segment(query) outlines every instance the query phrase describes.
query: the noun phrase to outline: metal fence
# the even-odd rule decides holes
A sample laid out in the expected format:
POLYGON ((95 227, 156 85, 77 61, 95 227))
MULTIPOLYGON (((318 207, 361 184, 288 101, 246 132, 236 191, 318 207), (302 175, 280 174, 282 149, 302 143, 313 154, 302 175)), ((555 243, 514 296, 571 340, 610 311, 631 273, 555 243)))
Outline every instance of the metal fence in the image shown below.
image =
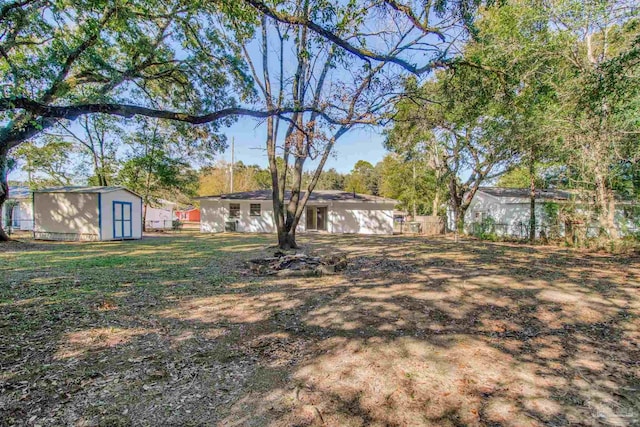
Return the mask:
MULTIPOLYGON (((530 227, 528 222, 518 222, 513 224, 501 223, 493 223, 489 224, 485 223, 475 222, 468 225, 470 234, 478 236, 494 236, 502 238, 520 239, 524 240, 529 238, 530 234, 530 227)), ((538 240, 544 238, 553 240, 565 238, 565 225, 561 223, 556 224, 537 224, 535 228, 535 236, 538 240)), ((594 225, 574 224, 571 233, 578 238, 589 238, 596 237, 600 231, 598 227, 594 225)))
POLYGON ((156 231, 165 232, 171 231, 178 232, 186 230, 194 231, 200 229, 200 223, 191 221, 169 220, 149 220, 145 222, 145 231, 150 232, 156 231))
POLYGON ((145 223, 145 231, 149 232, 158 231, 180 231, 183 229, 184 223, 180 221, 176 220, 146 220, 145 223))
POLYGON ((169 220, 146 220, 145 223, 145 230, 153 230, 155 229, 160 230, 168 230, 178 228, 179 224, 177 221, 169 220))

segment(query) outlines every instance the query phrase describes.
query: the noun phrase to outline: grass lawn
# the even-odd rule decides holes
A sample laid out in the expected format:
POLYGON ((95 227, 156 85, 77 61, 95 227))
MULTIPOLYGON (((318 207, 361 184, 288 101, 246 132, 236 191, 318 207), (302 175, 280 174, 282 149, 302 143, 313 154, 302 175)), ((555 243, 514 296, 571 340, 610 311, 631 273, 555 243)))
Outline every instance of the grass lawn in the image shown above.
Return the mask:
POLYGON ((582 425, 640 425, 640 259, 551 248, 401 237, 302 237, 301 243, 316 252, 346 251, 350 256, 349 268, 341 274, 319 278, 256 277, 244 271, 243 260, 268 253, 271 236, 193 235, 148 238, 122 243, 8 243, 0 246, 0 425, 105 425, 337 426, 582 425))

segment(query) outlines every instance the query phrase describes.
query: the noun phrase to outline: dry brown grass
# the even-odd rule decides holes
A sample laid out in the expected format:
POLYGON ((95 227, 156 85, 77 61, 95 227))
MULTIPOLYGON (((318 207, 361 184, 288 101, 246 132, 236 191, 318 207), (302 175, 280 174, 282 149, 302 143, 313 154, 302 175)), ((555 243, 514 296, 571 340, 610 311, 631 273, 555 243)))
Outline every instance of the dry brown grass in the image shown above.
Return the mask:
POLYGON ((317 237, 301 239, 307 248, 316 252, 348 251, 351 266, 342 274, 320 278, 277 279, 250 276, 239 267, 243 260, 262 254, 271 237, 225 236, 179 236, 126 244, 38 245, 3 252, 0 355, 0 420, 1 424, 82 425, 357 426, 560 425, 640 425, 640 262, 637 258, 585 253, 554 248, 399 237, 317 237))

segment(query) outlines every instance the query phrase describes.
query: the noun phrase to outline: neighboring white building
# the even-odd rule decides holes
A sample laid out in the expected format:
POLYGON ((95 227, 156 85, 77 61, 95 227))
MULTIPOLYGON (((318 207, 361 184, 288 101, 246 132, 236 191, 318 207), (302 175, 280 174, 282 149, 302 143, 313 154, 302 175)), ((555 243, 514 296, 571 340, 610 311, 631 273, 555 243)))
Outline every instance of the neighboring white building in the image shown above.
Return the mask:
MULTIPOLYGON (((494 228, 495 233, 500 236, 512 236, 526 238, 528 234, 530 211, 530 190, 525 188, 513 188, 481 187, 476 193, 465 215, 465 232, 472 232, 476 225, 489 218, 495 223, 494 228)), ((563 204, 574 203, 575 198, 570 192, 552 189, 541 189, 536 191, 536 235, 540 237, 540 230, 548 230, 552 225, 556 225, 557 232, 564 233, 564 224, 559 224, 552 218, 548 217, 546 206, 547 203, 563 204)), ((619 230, 622 234, 634 230, 634 225, 625 212, 628 204, 620 203, 616 210, 616 220, 619 230)), ((587 224, 589 236, 597 234, 597 223, 587 224)), ((449 229, 454 229, 452 212, 448 211, 448 223, 449 229)), ((579 203, 576 210, 581 210, 579 203)))
MULTIPOLYGON (((345 233, 360 234, 393 234, 394 220, 393 210, 398 201, 388 198, 338 191, 319 190, 312 192, 297 229, 298 233, 315 231, 339 234, 345 233)), ((227 194, 199 198, 201 211, 201 232, 211 232, 234 231, 256 233, 275 233, 276 229, 274 220, 271 190, 253 191, 227 194)), ((287 191, 286 200, 290 197, 287 191)))
POLYGON ((2 212, 0 212, 0 219, 2 222, 2 227, 6 229, 10 227, 14 230, 33 230, 33 214, 32 193, 28 186, 9 186, 9 196, 2 206, 2 212), (11 207, 11 215, 9 215, 8 207, 11 207))
POLYGON ((142 233, 142 198, 124 187, 56 187, 34 191, 33 196, 34 226, 34 238, 48 240, 87 240, 91 241, 108 240, 141 239, 142 233))
POLYGON ((4 228, 10 228, 14 230, 33 230, 33 224, 32 191, 26 186, 9 186, 9 196, 3 205, 0 215, 0 219, 4 228), (10 216, 8 210, 9 206, 12 210, 10 216))
POLYGON ((159 200, 157 206, 143 206, 143 210, 145 218, 145 229, 168 229, 172 228, 175 217, 175 209, 178 204, 165 200, 159 200))

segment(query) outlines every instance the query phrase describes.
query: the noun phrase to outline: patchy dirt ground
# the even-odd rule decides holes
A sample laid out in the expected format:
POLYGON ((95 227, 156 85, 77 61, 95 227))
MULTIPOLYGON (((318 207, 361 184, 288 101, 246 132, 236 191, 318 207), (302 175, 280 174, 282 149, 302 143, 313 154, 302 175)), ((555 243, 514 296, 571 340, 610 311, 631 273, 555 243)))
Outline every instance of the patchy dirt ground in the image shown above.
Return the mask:
POLYGON ((553 425, 640 425, 640 259, 526 246, 399 237, 304 237, 301 242, 316 253, 349 252, 351 264, 339 275, 316 278, 256 277, 238 268, 242 261, 264 254, 271 237, 231 235, 214 236, 188 235, 144 239, 140 242, 72 244, 25 243, 0 246, 0 425, 92 425, 349 426, 445 426, 474 425, 532 426, 553 425))

